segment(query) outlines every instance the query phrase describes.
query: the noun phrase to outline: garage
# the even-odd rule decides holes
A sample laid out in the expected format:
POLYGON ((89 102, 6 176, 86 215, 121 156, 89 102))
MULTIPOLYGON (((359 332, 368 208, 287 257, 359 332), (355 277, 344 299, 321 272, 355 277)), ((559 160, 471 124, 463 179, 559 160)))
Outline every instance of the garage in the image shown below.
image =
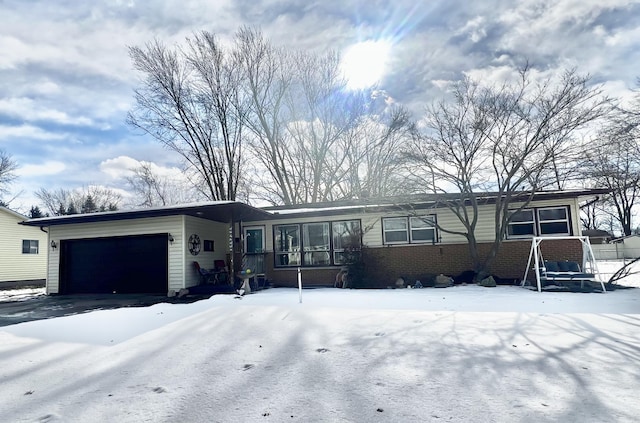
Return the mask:
POLYGON ((123 294, 142 293, 166 294, 168 287, 168 250, 167 233, 160 234, 65 240, 60 241, 60 294, 115 293, 123 294))

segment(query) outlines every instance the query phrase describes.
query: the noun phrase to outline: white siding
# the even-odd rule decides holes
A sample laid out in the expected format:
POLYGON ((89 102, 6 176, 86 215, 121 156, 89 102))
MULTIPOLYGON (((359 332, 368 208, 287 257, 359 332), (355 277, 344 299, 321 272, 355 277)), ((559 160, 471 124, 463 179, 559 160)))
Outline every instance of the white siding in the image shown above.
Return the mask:
MULTIPOLYGON (((178 290, 185 287, 184 256, 184 247, 186 243, 183 236, 183 216, 171 216, 167 217, 161 217, 140 219, 122 220, 107 222, 81 223, 49 227, 50 239, 59 244, 60 240, 96 238, 104 237, 138 235, 165 233, 171 233, 175 241, 168 244, 168 279, 169 289, 178 290)), ((47 275, 47 294, 59 293, 59 248, 50 250, 49 263, 47 275)))
POLYGON ((27 219, 0 206, 0 282, 31 280, 40 280, 46 278, 47 264, 48 242, 47 233, 39 229, 41 228, 21 225, 17 224, 27 219), (37 240, 39 244, 38 254, 22 254, 22 240, 37 240))
MULTIPOLYGON (((456 231, 464 232, 464 227, 454 213, 447 209, 440 208, 415 211, 382 212, 348 213, 337 215, 310 217, 301 217, 283 218, 276 221, 243 222, 245 226, 252 225, 265 225, 266 247, 267 252, 273 252, 273 225, 279 225, 291 223, 299 223, 361 219, 363 231, 363 244, 370 247, 383 247, 382 217, 407 216, 418 214, 431 215, 435 214, 438 224, 447 229, 456 231)), ((494 240, 495 232, 494 205, 484 205, 479 207, 479 219, 476 231, 477 242, 490 242, 494 240)), ((581 235, 578 203, 576 199, 535 201, 529 207, 570 206, 570 217, 572 225, 573 235, 581 235)), ((439 242, 443 244, 453 244, 466 243, 466 239, 462 236, 439 231, 439 242)), ((514 203, 513 208, 518 207, 514 203)))
POLYGON ((184 236, 185 242, 185 256, 183 261, 184 265, 186 281, 186 287, 197 285, 200 280, 193 261, 197 261, 202 268, 212 268, 214 264, 214 260, 225 260, 229 251, 229 224, 214 222, 209 220, 185 216, 185 232, 184 236), (201 249, 198 255, 192 255, 189 250, 186 244, 192 233, 198 235, 201 241, 201 249), (214 240, 214 252, 208 252, 204 251, 204 240, 214 240))

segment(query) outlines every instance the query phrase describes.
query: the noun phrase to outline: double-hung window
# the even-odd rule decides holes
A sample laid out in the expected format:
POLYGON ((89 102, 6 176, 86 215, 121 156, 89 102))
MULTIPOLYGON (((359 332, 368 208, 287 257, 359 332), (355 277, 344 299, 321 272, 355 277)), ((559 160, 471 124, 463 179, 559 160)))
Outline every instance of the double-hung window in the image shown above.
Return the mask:
POLYGON ((341 265, 347 263, 349 259, 348 255, 350 251, 359 250, 361 245, 361 226, 359 220, 351 220, 347 221, 320 222, 278 225, 274 226, 275 267, 320 266, 341 265))
POLYGON ((427 242, 435 242, 436 238, 436 231, 435 224, 433 216, 423 216, 419 217, 410 217, 409 221, 410 225, 410 240, 412 243, 427 242))
POLYGON ((509 238, 530 237, 535 235, 535 229, 534 210, 530 209, 523 209, 523 210, 512 212, 510 221, 507 232, 509 238))
POLYGON ((437 237, 435 218, 434 214, 427 216, 397 217, 382 218, 383 238, 384 244, 427 243, 425 242, 436 243, 437 237))
POLYGON ((39 250, 39 240, 23 240, 22 243, 22 253, 25 254, 38 254, 39 250))
POLYGON ((539 235, 570 235, 570 228, 568 215, 568 211, 566 207, 556 207, 554 208, 543 208, 537 209, 539 228, 539 235))
POLYGON ((387 244, 393 244, 408 243, 409 239, 408 234, 408 221, 406 217, 398 217, 396 218, 383 218, 382 222, 384 243, 387 244))
POLYGON ((523 238, 535 236, 556 235, 570 235, 571 232, 568 207, 564 206, 560 207, 550 207, 531 209, 525 209, 512 212, 508 226, 507 233, 507 238, 523 238))

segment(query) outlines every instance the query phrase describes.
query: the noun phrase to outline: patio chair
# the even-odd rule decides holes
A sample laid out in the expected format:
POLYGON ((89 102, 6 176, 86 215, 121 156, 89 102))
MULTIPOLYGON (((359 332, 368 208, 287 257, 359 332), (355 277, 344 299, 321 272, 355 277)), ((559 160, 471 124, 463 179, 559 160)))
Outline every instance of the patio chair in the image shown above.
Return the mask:
POLYGON ((215 276, 216 282, 222 284, 226 284, 230 283, 229 273, 227 267, 225 260, 214 260, 214 268, 212 272, 215 276))
POLYGON ((214 271, 202 268, 197 261, 194 261, 193 264, 197 271, 200 276, 200 283, 203 284, 215 284, 217 281, 216 276, 216 272, 214 271))

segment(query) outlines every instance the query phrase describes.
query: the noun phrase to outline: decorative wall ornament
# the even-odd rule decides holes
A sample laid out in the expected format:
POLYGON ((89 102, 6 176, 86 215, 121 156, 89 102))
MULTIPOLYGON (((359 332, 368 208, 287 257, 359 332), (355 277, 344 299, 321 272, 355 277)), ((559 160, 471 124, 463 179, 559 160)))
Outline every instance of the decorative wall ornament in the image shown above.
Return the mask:
POLYGON ((189 252, 193 255, 198 255, 201 249, 201 242, 199 237, 197 234, 193 234, 189 236, 188 244, 189 252))

